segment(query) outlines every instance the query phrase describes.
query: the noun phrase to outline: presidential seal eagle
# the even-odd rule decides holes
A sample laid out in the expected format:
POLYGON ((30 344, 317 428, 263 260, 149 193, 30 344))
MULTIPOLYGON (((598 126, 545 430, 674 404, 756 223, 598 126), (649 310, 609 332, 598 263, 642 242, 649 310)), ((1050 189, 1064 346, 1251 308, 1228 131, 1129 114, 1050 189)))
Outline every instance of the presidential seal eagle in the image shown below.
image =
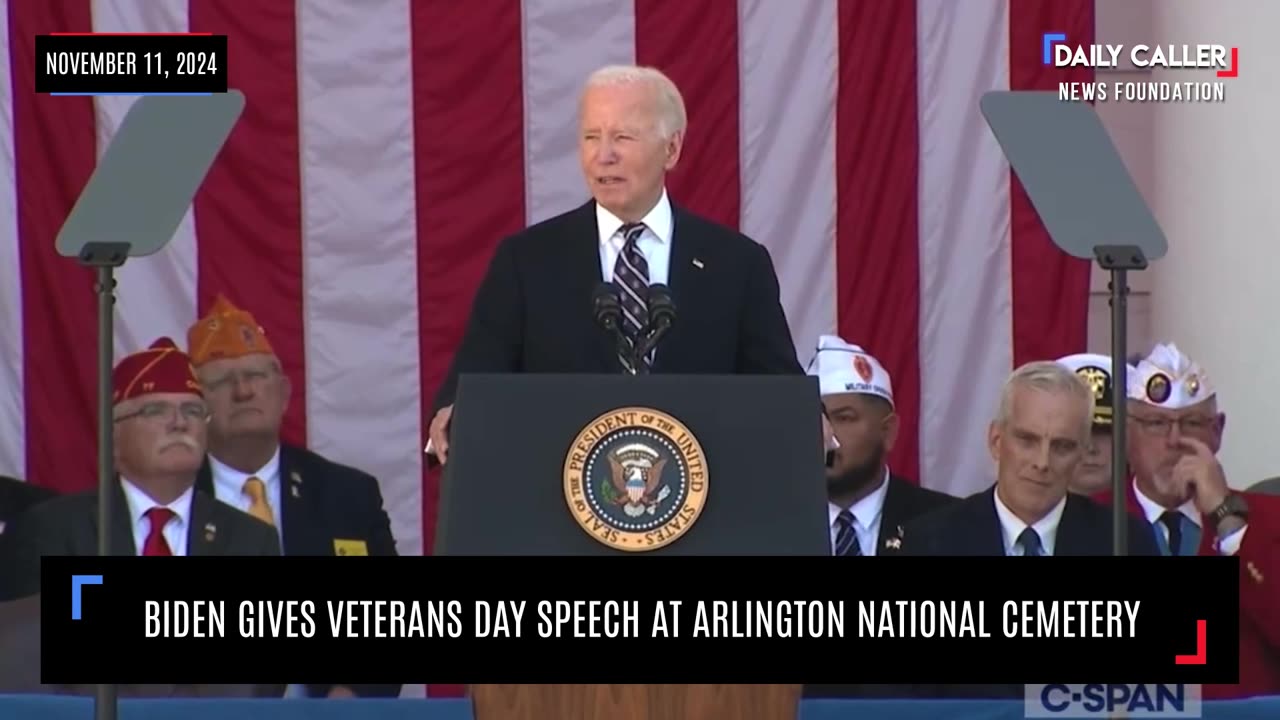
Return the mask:
POLYGON ((637 443, 624 446, 608 455, 612 483, 616 493, 613 503, 622 507, 623 512, 630 517, 637 517, 647 514, 654 514, 659 503, 670 494, 670 487, 661 484, 663 469, 669 460, 647 445, 637 443))

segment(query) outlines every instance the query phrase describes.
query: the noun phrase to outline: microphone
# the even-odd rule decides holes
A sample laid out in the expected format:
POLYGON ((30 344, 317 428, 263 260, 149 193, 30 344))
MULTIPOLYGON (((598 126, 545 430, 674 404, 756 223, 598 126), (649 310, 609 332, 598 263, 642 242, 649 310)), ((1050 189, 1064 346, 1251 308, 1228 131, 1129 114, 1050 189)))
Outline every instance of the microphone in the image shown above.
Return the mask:
POLYGON ((621 356, 631 358, 633 350, 632 344, 625 334, 622 329, 622 310, 620 302, 620 291, 612 282, 601 282, 595 289, 593 295, 593 316, 596 323, 613 337, 616 345, 617 351, 621 356))
POLYGON ((677 314, 676 307, 669 288, 666 284, 657 283, 650 286, 648 290, 648 309, 649 317, 647 332, 641 345, 637 350, 637 358, 644 358, 654 349, 675 322, 677 314))

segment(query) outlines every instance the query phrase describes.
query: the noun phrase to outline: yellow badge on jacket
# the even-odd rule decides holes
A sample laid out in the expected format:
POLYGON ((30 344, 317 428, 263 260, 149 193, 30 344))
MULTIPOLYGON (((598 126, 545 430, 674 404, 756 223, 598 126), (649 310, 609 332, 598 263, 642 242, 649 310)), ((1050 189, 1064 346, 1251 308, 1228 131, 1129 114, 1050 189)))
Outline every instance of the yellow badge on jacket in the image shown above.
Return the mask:
POLYGON ((334 547, 335 555, 340 556, 368 556, 367 542, 360 540, 334 539, 334 547))

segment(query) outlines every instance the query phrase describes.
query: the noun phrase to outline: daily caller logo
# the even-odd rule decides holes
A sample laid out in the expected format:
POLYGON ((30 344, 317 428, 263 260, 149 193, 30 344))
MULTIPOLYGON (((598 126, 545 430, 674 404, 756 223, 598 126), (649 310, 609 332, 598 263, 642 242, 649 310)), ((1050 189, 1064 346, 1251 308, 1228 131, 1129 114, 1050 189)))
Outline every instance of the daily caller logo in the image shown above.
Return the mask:
POLYGON ((1220 81, 1205 81, 1205 72, 1197 75, 1192 72, 1213 70, 1217 78, 1238 78, 1238 48, 1215 44, 1175 45, 1072 45, 1065 33, 1046 33, 1042 36, 1043 64, 1061 68, 1086 67, 1105 69, 1122 67, 1124 58, 1138 69, 1160 69, 1188 71, 1184 79, 1173 81, 1059 82, 1059 99, 1063 101, 1101 102, 1111 100, 1130 102, 1223 102, 1225 98, 1225 83, 1220 81))

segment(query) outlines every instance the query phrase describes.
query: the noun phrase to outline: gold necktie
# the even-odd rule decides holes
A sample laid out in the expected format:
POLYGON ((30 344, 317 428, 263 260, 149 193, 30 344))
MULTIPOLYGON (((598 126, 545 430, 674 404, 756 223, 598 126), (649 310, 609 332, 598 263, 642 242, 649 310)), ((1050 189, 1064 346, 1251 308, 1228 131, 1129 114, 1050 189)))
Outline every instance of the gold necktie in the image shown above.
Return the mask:
POLYGON ((275 527, 274 516, 270 505, 266 497, 266 491, 264 482, 256 477, 248 477, 241 491, 251 500, 248 510, 249 514, 275 527))

